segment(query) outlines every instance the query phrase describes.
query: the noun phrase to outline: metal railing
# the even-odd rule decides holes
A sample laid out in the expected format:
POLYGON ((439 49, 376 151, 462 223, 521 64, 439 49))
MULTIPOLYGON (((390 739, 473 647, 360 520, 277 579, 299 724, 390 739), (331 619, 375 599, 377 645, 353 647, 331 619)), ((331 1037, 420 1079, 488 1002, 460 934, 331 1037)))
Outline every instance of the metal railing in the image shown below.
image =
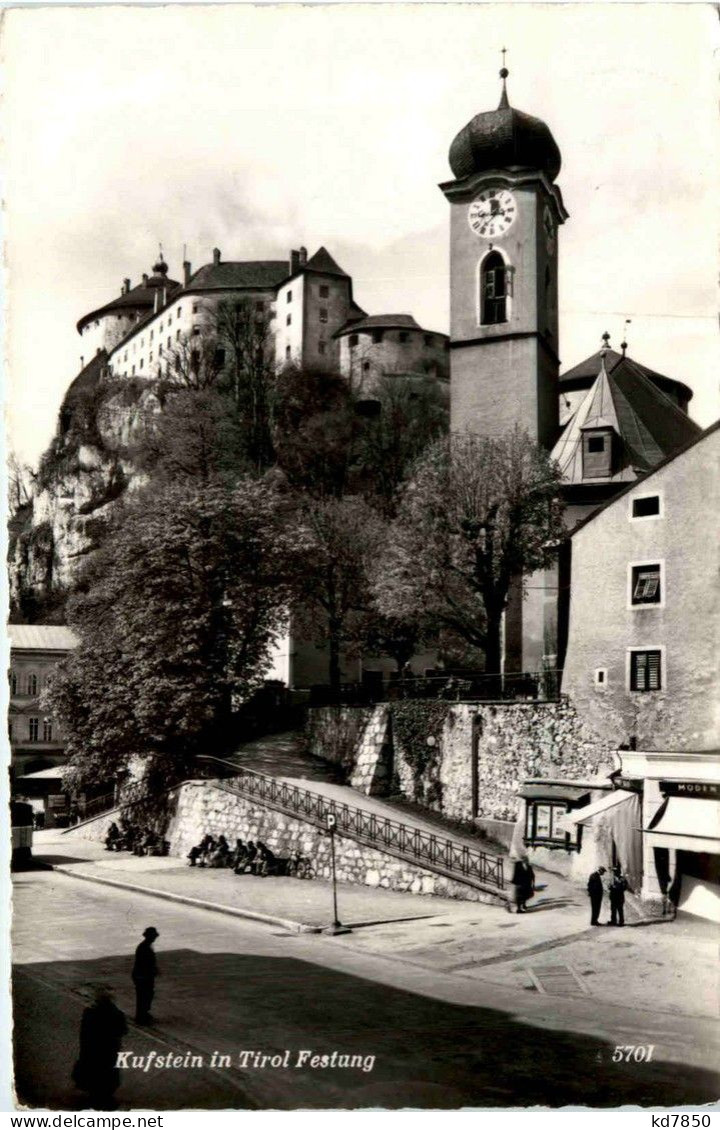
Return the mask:
POLYGON ((285 781, 242 768, 217 758, 203 756, 199 760, 216 763, 232 770, 233 776, 222 780, 222 788, 304 820, 322 828, 327 828, 327 815, 335 815, 337 833, 429 869, 442 872, 453 879, 473 881, 504 890, 503 859, 435 834, 332 799, 285 781))
POLYGON ((360 683, 344 683, 336 690, 326 686, 309 687, 309 706, 334 705, 365 705, 409 699, 434 699, 452 702, 555 702, 560 701, 561 669, 548 669, 534 672, 518 672, 491 674, 483 672, 477 674, 417 676, 371 680, 360 683))

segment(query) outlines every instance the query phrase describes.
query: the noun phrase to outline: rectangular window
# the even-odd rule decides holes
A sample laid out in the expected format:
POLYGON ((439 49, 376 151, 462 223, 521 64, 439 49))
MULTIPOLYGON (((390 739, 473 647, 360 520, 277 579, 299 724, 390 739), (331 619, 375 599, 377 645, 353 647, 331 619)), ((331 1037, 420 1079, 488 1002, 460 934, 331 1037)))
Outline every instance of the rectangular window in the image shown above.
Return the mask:
POLYGON ((633 566, 631 579, 632 589, 631 601, 633 605, 648 604, 659 604, 661 600, 661 569, 660 564, 633 566))
POLYGON ((52 722, 48 719, 43 719, 43 742, 52 742, 52 722))
POLYGON ((289 290, 286 297, 286 302, 288 303, 292 302, 292 292, 293 291, 289 290))
POLYGON ((292 322, 292 316, 293 315, 289 314, 286 317, 286 326, 290 326, 292 322))
POLYGON ((325 298, 329 297, 329 287, 326 285, 320 285, 319 290, 319 295, 321 298, 325 298))
POLYGON ((199 309, 199 303, 195 301, 192 305, 192 313, 194 314, 198 313, 199 309))
POLYGON ((200 334, 200 329, 197 325, 192 328, 192 336, 199 336, 200 334))
POLYGON ((172 340, 171 336, 167 336, 167 348, 169 349, 171 348, 172 340))
POLYGON ((363 371, 369 371, 370 367, 370 362, 366 360, 367 361, 363 361, 362 367, 363 371))
POLYGON ((383 330, 377 330, 372 332, 372 340, 374 344, 378 344, 382 342, 383 338, 383 330))
POLYGON ((29 720, 29 741, 34 742, 38 741, 39 729, 39 718, 35 717, 31 717, 29 720))
POLYGON ((158 349, 158 357, 162 356, 163 352, 163 344, 159 342, 158 349))
POLYGON ((319 319, 321 323, 327 323, 328 319, 328 312, 326 308, 320 308, 319 313, 319 319))
POLYGON ((633 499, 632 502, 632 517, 637 518, 654 517, 660 515, 660 495, 652 495, 633 499))
POLYGON ((176 312, 176 316, 178 319, 181 315, 181 307, 178 307, 176 312))
POLYGON ((605 436, 589 436, 588 438, 587 449, 589 453, 596 453, 598 454, 604 452, 605 448, 605 436))
POLYGON ((630 652, 630 690, 639 692, 662 690, 661 654, 660 650, 647 650, 630 652))
POLYGON ((8 723, 8 737, 11 742, 13 738, 13 722, 9 718, 8 723))
POLYGON ((607 669, 603 668, 598 668, 595 672, 595 685, 598 687, 604 687, 607 682, 607 669))
POLYGON ((399 339, 400 343, 407 343, 409 336, 407 332, 401 331, 399 334, 399 339))
POLYGON ((149 337, 149 340, 152 341, 154 337, 154 330, 151 329, 149 337))
POLYGON ((28 695, 33 696, 37 695, 38 691, 38 680, 36 674, 30 674, 27 678, 27 691, 28 695))
POLYGON ((181 337, 181 331, 179 328, 176 332, 176 340, 179 341, 181 337))
POLYGON ((349 347, 352 348, 356 347, 358 343, 358 334, 351 334, 349 337, 349 347))
POLYGON ((17 674, 14 672, 11 673, 11 695, 17 695, 18 691, 18 683, 17 674))
POLYGON ((286 359, 290 360, 291 354, 291 349, 290 345, 287 345, 286 348, 285 353, 286 359))

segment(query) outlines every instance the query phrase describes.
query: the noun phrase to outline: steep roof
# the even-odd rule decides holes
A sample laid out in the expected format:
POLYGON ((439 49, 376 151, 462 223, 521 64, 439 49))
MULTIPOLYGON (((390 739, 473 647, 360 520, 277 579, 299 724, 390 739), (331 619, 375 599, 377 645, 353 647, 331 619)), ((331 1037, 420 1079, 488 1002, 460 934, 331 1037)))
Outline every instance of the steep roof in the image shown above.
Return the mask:
POLYGON ((376 329, 390 329, 394 328, 424 332, 422 328, 410 314, 382 314, 380 315, 364 316, 360 319, 350 320, 336 332, 336 336, 341 336, 347 333, 361 332, 376 329))
POLYGON ((305 265, 306 268, 321 273, 338 275, 344 277, 349 277, 345 271, 339 266, 324 246, 321 246, 315 254, 309 259, 305 265))
POLYGON ((7 628, 12 648, 52 651, 65 651, 72 650, 78 645, 79 639, 69 628, 59 625, 23 625, 11 624, 7 628))
POLYGON ((147 279, 147 283, 143 283, 121 294, 103 306, 83 316, 77 323, 77 329, 79 333, 90 322, 110 314, 136 311, 142 313, 153 310, 158 289, 166 288, 169 293, 173 293, 182 285, 175 280, 169 279, 161 274, 156 274, 147 279))
POLYGON ((264 260, 256 261, 210 263, 200 268, 191 278, 186 289, 190 291, 197 289, 229 289, 233 288, 270 289, 274 288, 287 278, 289 273, 287 260, 264 260))
POLYGON ((603 355, 608 373, 614 373, 616 369, 628 367, 640 372, 649 380, 667 394, 676 394, 679 389, 682 394, 681 399, 690 400, 693 395, 692 390, 682 382, 659 373, 609 348, 605 351, 601 349, 559 376, 560 391, 566 391, 586 387, 593 383, 598 373, 603 355))
POLYGON ((629 361, 607 372, 605 357, 601 355, 599 371, 594 382, 555 445, 552 455, 559 465, 566 484, 578 484, 589 480, 583 476, 582 433, 585 429, 609 427, 620 437, 613 476, 603 478, 603 482, 631 482, 700 433, 701 429, 644 375, 640 367, 629 361))
POLYGON ((720 430, 720 418, 707 428, 702 430, 670 454, 664 458, 648 471, 630 483, 579 522, 570 532, 570 537, 574 537, 579 531, 597 518, 604 511, 615 504, 632 490, 639 486, 644 484, 656 473, 678 458, 683 456, 688 451, 720 430))

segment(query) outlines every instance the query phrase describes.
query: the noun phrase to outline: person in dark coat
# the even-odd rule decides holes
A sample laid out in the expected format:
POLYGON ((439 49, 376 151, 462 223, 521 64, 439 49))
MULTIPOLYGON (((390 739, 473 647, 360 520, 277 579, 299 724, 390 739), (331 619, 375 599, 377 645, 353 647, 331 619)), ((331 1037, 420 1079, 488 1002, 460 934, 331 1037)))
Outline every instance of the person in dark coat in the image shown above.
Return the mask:
POLYGON ((522 872, 520 888, 520 908, 523 912, 527 910, 527 901, 535 895, 535 875, 534 870, 526 856, 521 860, 522 872))
POLYGON ((95 989, 95 1002, 83 1011, 80 1029, 80 1044, 79 1055, 72 1072, 73 1081, 79 1089, 88 1093, 91 1107, 97 1110, 114 1110, 117 1105, 114 1095, 120 1083, 120 1073, 116 1065, 123 1038, 127 1031, 125 1014, 114 1004, 111 992, 102 985, 95 989))
POLYGON ((591 905, 591 926, 600 926, 599 918, 604 892, 603 881, 602 877, 605 873, 605 867, 600 867, 590 875, 588 880, 587 887, 591 905))
POLYGON ((120 849, 121 834, 117 824, 114 820, 110 825, 106 834, 105 843, 106 850, 113 851, 119 851, 120 849))
POLYGON ((253 841, 248 841, 245 854, 243 860, 235 867, 235 874, 241 874, 249 870, 252 874, 254 871, 254 864, 258 853, 256 845, 253 841))
POLYGON ((624 914, 625 892, 628 888, 628 883, 622 873, 621 867, 618 863, 613 869, 613 875, 609 885, 609 894, 611 914, 610 925, 624 926, 624 914))
POLYGON ((152 947, 159 934, 155 927, 147 927, 143 933, 144 940, 136 948, 132 974, 136 996, 136 1015, 135 1019, 137 1023, 144 1024, 152 1022, 150 1010, 153 998, 155 980, 158 973, 156 957, 152 947))

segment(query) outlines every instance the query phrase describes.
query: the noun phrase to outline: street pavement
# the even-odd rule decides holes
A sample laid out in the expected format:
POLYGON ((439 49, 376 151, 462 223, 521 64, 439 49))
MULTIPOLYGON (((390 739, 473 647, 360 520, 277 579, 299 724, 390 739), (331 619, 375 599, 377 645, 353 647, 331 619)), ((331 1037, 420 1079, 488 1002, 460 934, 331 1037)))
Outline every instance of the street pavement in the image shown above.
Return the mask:
MULTIPOLYGON (((203 1057, 203 1067, 123 1071, 118 1100, 125 1109, 238 1108, 481 1107, 639 1104, 657 1106, 707 1103, 718 1098, 716 1022, 708 1018, 658 1009, 656 999, 639 1008, 611 1002, 603 994, 553 990, 551 976, 537 978, 541 988, 510 983, 497 940, 501 935, 500 908, 462 905, 467 936, 494 935, 497 961, 469 971, 409 957, 408 950, 425 942, 433 919, 388 922, 389 902, 384 900, 384 921, 340 937, 302 934, 79 879, 68 873, 36 870, 14 876, 14 919, 16 1088, 26 1105, 77 1110, 83 1099, 70 1082, 81 1014, 92 984, 100 980, 115 987, 118 1004, 131 1017, 134 999, 129 976, 133 951, 145 926, 154 924, 161 933, 156 947, 161 968, 152 1029, 131 1028, 123 1047, 137 1054, 190 1051, 203 1057), (294 1066, 301 1050, 375 1058, 372 1069, 294 1066), (618 1045, 655 1045, 651 1063, 613 1063, 613 1049, 618 1045), (288 1056, 289 1067, 237 1065, 241 1050, 288 1056), (230 1066, 209 1066, 213 1051, 230 1057, 230 1066)), ((418 900, 438 911, 436 955, 441 954, 449 900, 418 900)), ((506 918, 505 937, 550 913, 506 918)), ((646 934, 650 927, 616 934, 646 934)))

